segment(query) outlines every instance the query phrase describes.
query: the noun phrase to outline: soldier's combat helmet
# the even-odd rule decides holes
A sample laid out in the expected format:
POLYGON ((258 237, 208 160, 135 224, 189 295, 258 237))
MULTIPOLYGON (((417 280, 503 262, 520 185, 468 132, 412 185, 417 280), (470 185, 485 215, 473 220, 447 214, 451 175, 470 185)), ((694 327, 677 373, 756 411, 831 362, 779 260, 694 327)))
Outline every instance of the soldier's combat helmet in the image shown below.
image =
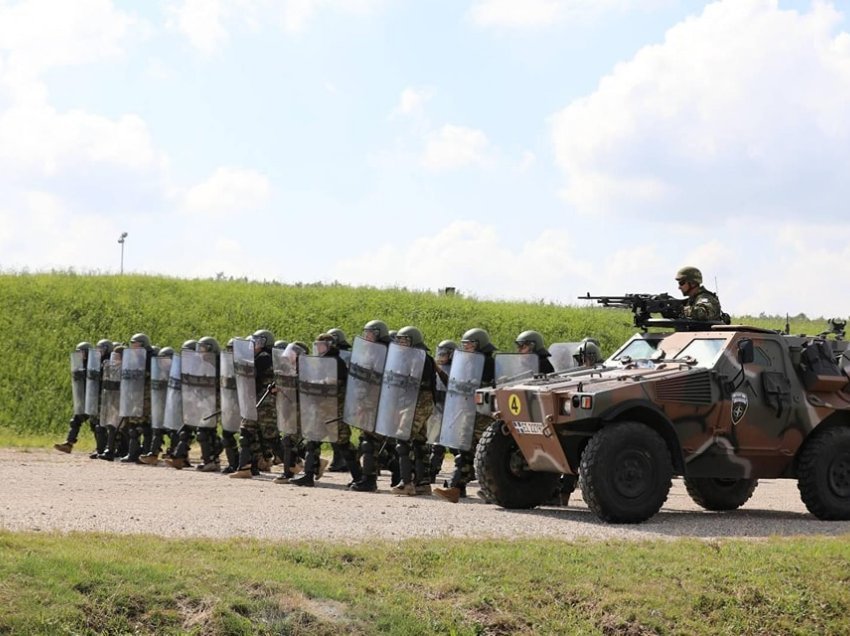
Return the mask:
POLYGON ((413 326, 406 326, 398 330, 394 341, 401 345, 413 347, 424 345, 424 339, 420 330, 413 326))
POLYGON ((78 343, 75 348, 75 351, 80 351, 93 349, 94 347, 91 343, 87 341, 83 341, 83 342, 78 343))
POLYGON ((232 352, 235 338, 229 338, 227 342, 225 348, 226 351, 232 352))
POLYGON ((151 350, 151 340, 146 334, 142 333, 137 333, 132 336, 130 340, 130 344, 137 343, 141 344, 144 349, 151 350))
POLYGON ((342 329, 338 328, 332 328, 327 331, 327 333, 333 336, 338 348, 341 349, 350 348, 350 343, 348 343, 346 335, 342 329))
POLYGON ((189 339, 184 342, 181 347, 181 350, 195 350, 198 342, 198 340, 194 339, 189 339))
POLYGON ((703 278, 700 270, 692 266, 686 266, 679 269, 676 274, 675 279, 677 283, 688 282, 694 285, 702 285, 703 278))
POLYGON ((205 352, 220 353, 220 346, 218 342, 214 337, 208 336, 204 336, 197 341, 196 347, 196 351, 201 352, 205 352))
POLYGON ((113 342, 107 339, 102 339, 97 342, 96 347, 101 350, 103 360, 104 359, 108 358, 111 353, 113 349, 113 342))
POLYGON ((526 345, 531 345, 531 351, 538 353, 545 351, 545 346, 543 337, 539 332, 532 330, 525 330, 516 337, 515 342, 516 346, 519 347, 526 345))
POLYGON ((386 323, 380 320, 373 320, 368 322, 367 322, 363 329, 364 335, 365 336, 367 332, 372 332, 375 342, 389 342, 389 331, 386 323))
POLYGON ((278 349, 285 350, 289 343, 287 341, 283 340, 276 340, 274 343, 273 347, 274 349, 278 349))
POLYGON ((591 341, 585 340, 574 355, 574 358, 577 364, 581 366, 588 366, 593 365, 602 360, 602 356, 601 351, 598 345, 591 341))
POLYGON ((485 353, 494 349, 494 348, 490 341, 489 334, 483 328, 472 328, 464 333, 461 340, 461 344, 471 342, 475 344, 475 350, 481 352, 485 353))
POLYGON ((165 346, 158 352, 158 357, 165 357, 172 358, 175 352, 173 348, 169 346, 165 346))
POLYGON ((273 333, 269 330, 265 329, 259 329, 253 333, 251 337, 252 341, 260 345, 261 348, 266 349, 266 348, 271 349, 275 340, 273 333))
POLYGON ((393 342, 396 341, 398 330, 389 330, 388 333, 389 340, 393 342))

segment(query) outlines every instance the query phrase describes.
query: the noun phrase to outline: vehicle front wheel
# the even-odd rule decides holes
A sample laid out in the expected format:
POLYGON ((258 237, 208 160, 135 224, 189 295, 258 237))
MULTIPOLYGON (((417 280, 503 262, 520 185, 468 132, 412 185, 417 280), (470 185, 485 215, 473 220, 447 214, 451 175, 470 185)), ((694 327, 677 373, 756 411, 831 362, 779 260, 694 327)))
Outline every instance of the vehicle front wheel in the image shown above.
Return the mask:
POLYGON ((580 466, 582 494, 590 509, 602 520, 613 523, 641 523, 656 514, 666 500, 671 486, 673 470, 671 456, 666 444, 659 434, 646 425, 638 422, 619 422, 604 427, 592 437, 583 453, 580 466))
POLYGON ((475 470, 485 499, 507 509, 526 509, 533 508, 548 501, 557 490, 560 474, 530 470, 514 438, 503 429, 503 421, 494 421, 487 429, 482 436, 476 449, 475 460, 475 470))
POLYGON ((843 427, 836 427, 815 434, 806 443, 800 455, 797 469, 798 477, 798 486, 802 500, 810 512, 818 518, 824 520, 850 520, 850 429, 843 427))
POLYGON ((716 511, 727 511, 734 510, 740 507, 750 499, 758 483, 757 479, 711 478, 685 478, 685 485, 688 493, 696 504, 707 510, 716 511))

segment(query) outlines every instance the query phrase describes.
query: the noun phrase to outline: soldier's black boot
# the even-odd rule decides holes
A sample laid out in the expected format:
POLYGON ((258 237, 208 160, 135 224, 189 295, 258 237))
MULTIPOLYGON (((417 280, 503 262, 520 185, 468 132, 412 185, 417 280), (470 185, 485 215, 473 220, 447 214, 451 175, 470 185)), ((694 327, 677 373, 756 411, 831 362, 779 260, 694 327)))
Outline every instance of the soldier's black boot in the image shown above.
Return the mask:
POLYGON ((401 483, 407 483, 412 481, 413 469, 410 454, 410 444, 406 441, 399 441, 396 445, 396 454, 398 458, 398 474, 399 478, 395 480, 392 485, 395 486, 401 483))
POLYGON ((358 492, 373 492, 377 491, 377 477, 374 475, 364 475, 360 480, 350 485, 348 489, 358 492))
POLYGON ((145 424, 141 426, 141 451, 144 455, 151 452, 153 437, 153 430, 151 424, 145 424))
POLYGON ((344 462, 352 478, 351 484, 355 484, 363 479, 363 471, 358 461, 353 447, 350 446, 342 451, 344 462))
POLYGON ((443 462, 445 457, 446 449, 444 446, 437 445, 433 445, 429 465, 430 483, 434 484, 438 476, 442 469, 443 462))
POLYGON ((129 437, 128 454, 119 460, 123 463, 141 463, 139 459, 141 455, 142 449, 140 442, 138 429, 134 428, 129 437))
POLYGON ((98 459, 109 461, 114 461, 115 454, 117 431, 116 427, 112 426, 107 426, 107 440, 104 452, 98 455, 98 459))
POLYGON ((339 444, 333 442, 332 447, 333 453, 331 462, 328 470, 331 472, 344 472, 349 469, 339 444))
POLYGON ((317 460, 318 450, 308 450, 307 456, 305 464, 304 474, 299 477, 290 480, 289 483, 293 485, 300 486, 311 487, 315 486, 314 475, 317 465, 317 460))
POLYGON ((238 469, 239 459, 239 450, 235 447, 226 446, 224 450, 227 459, 228 465, 223 471, 226 474, 230 474, 234 472, 238 469))
POLYGON ((107 434, 106 427, 97 424, 95 431, 96 448, 95 457, 96 457, 105 451, 106 446, 107 442, 107 434))
POLYGON ((414 462, 413 466, 414 478, 414 483, 417 489, 417 494, 423 494, 431 491, 430 486, 431 481, 429 471, 428 461, 427 463, 425 444, 414 442, 413 447, 414 462))

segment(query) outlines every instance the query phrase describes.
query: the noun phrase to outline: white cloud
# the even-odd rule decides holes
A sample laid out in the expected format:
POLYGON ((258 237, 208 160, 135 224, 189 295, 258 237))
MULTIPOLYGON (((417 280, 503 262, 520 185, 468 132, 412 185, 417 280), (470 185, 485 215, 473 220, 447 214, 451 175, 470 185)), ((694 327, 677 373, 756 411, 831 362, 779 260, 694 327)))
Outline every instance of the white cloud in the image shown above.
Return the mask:
POLYGON ((189 189, 182 197, 182 208, 186 213, 222 217, 246 211, 258 209, 268 202, 271 192, 271 186, 266 176, 256 171, 234 167, 220 167, 205 181, 189 189))
POLYGON ((8 53, 9 70, 14 69, 14 73, 31 76, 36 75, 45 69, 86 63, 119 56, 123 53, 122 42, 133 32, 139 33, 143 24, 135 17, 115 9, 110 0, 75 0, 71 2, 56 2, 52 0, 31 0, 11 5, 0 3, 0 53, 8 53))
POLYGON ((424 167, 436 171, 457 169, 473 165, 485 165, 491 162, 492 148, 486 135, 480 130, 454 125, 444 125, 440 130, 428 136, 421 162, 424 167))
POLYGON ((700 16, 688 19, 668 31, 663 44, 646 47, 601 80, 595 93, 574 102, 551 119, 557 162, 567 178, 565 197, 581 211, 593 213, 643 214, 668 218, 713 218, 758 213, 791 218, 800 214, 837 215, 834 202, 850 199, 850 119, 850 36, 835 31, 842 17, 831 6, 817 2, 808 13, 778 10, 775 0, 726 0, 709 5, 700 16))
POLYGON ((285 31, 291 33, 302 33, 320 11, 329 11, 364 16, 370 14, 387 3, 387 0, 283 0, 282 13, 282 24, 285 31))
POLYGON ((184 34, 193 46, 206 55, 211 55, 230 40, 229 29, 231 23, 256 29, 257 23, 257 13, 265 3, 258 0, 182 0, 178 2, 173 2, 166 8, 168 16, 166 23, 167 28, 175 29, 184 34))
POLYGON ((392 114, 406 116, 421 113, 425 103, 433 97, 435 92, 432 88, 421 88, 407 87, 401 93, 398 104, 392 114))
POLYGON ((529 29, 551 26, 568 21, 585 21, 605 13, 615 11, 621 12, 654 8, 665 4, 669 4, 669 0, 524 0, 520 2, 515 0, 477 0, 470 9, 468 15, 472 22, 480 27, 507 29, 529 29))

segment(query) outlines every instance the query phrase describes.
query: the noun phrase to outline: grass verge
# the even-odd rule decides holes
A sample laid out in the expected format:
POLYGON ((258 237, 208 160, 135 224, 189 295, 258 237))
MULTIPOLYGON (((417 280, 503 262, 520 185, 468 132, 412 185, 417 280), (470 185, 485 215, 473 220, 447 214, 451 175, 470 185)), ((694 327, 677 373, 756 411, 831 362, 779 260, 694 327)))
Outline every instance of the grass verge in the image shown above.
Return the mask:
POLYGON ((55 634, 185 634, 535 634, 558 633, 617 634, 837 634, 850 632, 850 545, 846 537, 748 541, 600 542, 454 540, 338 545, 322 543, 274 543, 251 540, 168 540, 152 537, 76 534, 0 533, 0 633, 55 634))

